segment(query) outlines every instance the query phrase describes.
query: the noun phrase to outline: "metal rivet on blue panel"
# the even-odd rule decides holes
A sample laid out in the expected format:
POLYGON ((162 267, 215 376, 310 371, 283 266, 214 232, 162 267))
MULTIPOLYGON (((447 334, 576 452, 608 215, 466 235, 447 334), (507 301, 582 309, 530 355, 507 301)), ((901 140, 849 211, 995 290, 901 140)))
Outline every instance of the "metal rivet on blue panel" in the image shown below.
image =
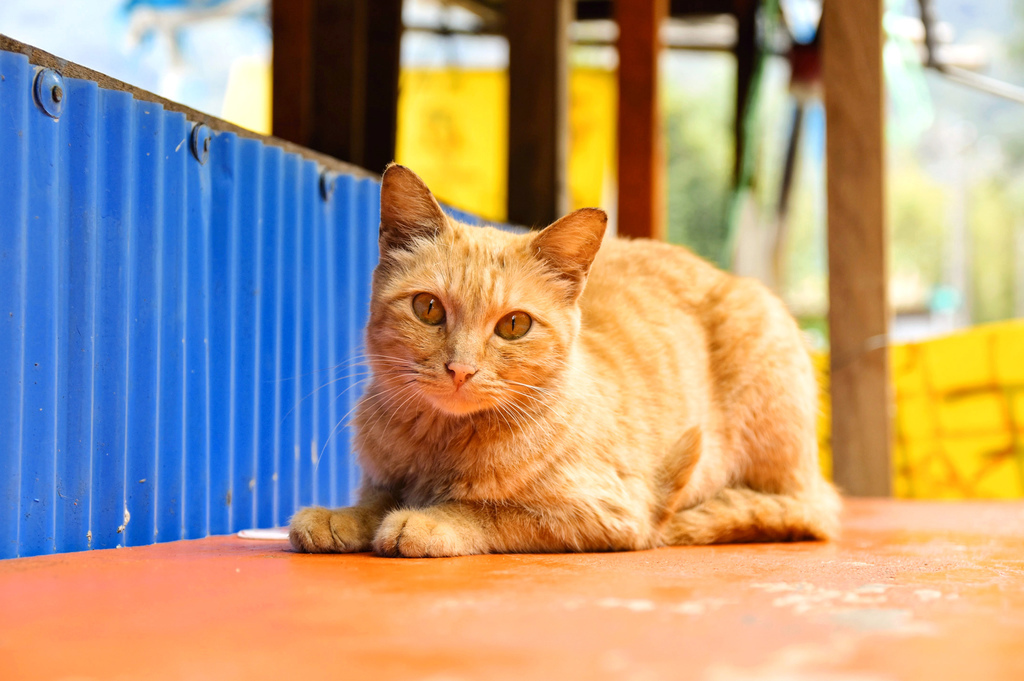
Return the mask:
POLYGON ((55 119, 59 118, 63 107, 64 95, 64 84, 62 76, 56 71, 52 69, 42 69, 37 73, 33 86, 36 103, 46 114, 55 119))
POLYGON ((191 142, 191 148, 193 156, 198 160, 201 165, 204 165, 208 159, 212 135, 210 128, 204 124, 195 124, 192 131, 191 142))
POLYGON ((337 175, 334 173, 327 170, 323 170, 320 175, 320 192, 323 200, 328 201, 332 198, 337 182, 337 175))

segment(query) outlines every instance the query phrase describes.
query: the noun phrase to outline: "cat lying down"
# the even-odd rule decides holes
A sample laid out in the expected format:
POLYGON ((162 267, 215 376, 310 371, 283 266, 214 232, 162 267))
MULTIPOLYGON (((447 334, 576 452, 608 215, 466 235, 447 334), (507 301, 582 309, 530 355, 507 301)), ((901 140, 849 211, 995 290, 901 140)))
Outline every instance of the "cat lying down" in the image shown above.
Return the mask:
POLYGON ((661 546, 832 538, 838 531, 839 496, 820 474, 815 433, 817 394, 811 363, 797 326, 780 301, 757 282, 723 273, 681 247, 645 240, 604 239, 606 216, 600 209, 579 209, 539 232, 520 234, 463 225, 445 215, 422 180, 409 169, 394 164, 385 171, 381 191, 380 261, 375 271, 366 346, 373 377, 357 409, 355 443, 364 476, 357 506, 337 509, 305 508, 291 519, 290 542, 303 552, 374 552, 388 556, 451 556, 482 553, 635 550, 661 546))

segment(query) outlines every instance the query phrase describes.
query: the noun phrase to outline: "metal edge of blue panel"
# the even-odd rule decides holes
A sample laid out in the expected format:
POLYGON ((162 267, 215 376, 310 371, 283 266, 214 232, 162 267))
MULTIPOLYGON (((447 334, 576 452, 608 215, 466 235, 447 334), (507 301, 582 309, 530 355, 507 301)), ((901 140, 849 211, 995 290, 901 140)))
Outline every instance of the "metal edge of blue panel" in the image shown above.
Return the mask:
POLYGON ((157 542, 170 542, 187 537, 185 529, 189 521, 194 521, 194 505, 188 503, 187 495, 192 492, 195 485, 187 483, 191 472, 184 447, 185 377, 185 358, 186 308, 188 291, 184 268, 187 233, 184 223, 185 211, 184 168, 179 155, 188 139, 184 116, 172 112, 162 117, 160 111, 150 111, 149 115, 163 118, 163 125, 156 143, 157 162, 160 169, 161 221, 160 275, 160 322, 158 363, 160 368, 157 432, 157 498, 153 508, 157 519, 157 542), (179 153, 172 152, 177 145, 179 153))
MULTIPOLYGON (((228 484, 232 470, 232 451, 235 426, 233 418, 234 386, 234 367, 232 343, 232 329, 236 294, 235 267, 239 222, 239 188, 245 168, 239 164, 239 140, 233 135, 218 135, 210 147, 211 191, 218 199, 211 207, 208 240, 208 271, 207 308, 203 315, 207 321, 209 362, 208 409, 211 424, 218 424, 217 428, 210 428, 209 439, 211 510, 221 523, 221 509, 227 511, 228 484)), ((227 531, 226 512, 221 526, 227 531)))
MULTIPOLYGON (((163 134, 163 117, 154 114, 158 105, 136 101, 132 104, 133 134, 130 140, 129 158, 133 168, 129 198, 128 311, 128 378, 125 457, 125 507, 118 533, 122 535, 119 546, 151 544, 156 529, 155 515, 160 419, 161 358, 163 279, 163 211, 161 145, 163 134)), ((181 499, 173 496, 164 498, 164 503, 181 508, 181 499)))
POLYGON ((352 451, 352 439, 348 423, 352 417, 355 400, 364 382, 367 370, 360 348, 360 335, 354 327, 357 309, 354 303, 354 293, 357 285, 356 238, 358 230, 352 229, 357 213, 358 183, 354 177, 338 178, 335 191, 332 221, 328 229, 334 240, 334 276, 329 285, 333 293, 333 308, 344 313, 335 312, 332 330, 332 336, 337 348, 335 361, 339 370, 333 375, 338 381, 339 391, 334 398, 330 415, 331 427, 326 436, 326 441, 334 450, 329 471, 332 504, 337 505, 349 499, 349 458, 342 458, 338 453, 352 451))
POLYGON ((278 295, 280 260, 278 233, 282 228, 282 202, 284 154, 279 148, 269 148, 264 151, 264 170, 260 192, 260 227, 257 244, 257 284, 261 293, 257 302, 256 393, 254 397, 256 421, 255 426, 256 472, 250 484, 254 492, 254 512, 257 526, 266 527, 275 525, 277 502, 278 441, 280 425, 277 419, 280 388, 278 377, 279 322, 278 295))
POLYGON ((118 528, 124 525, 127 441, 129 342, 129 313, 131 205, 133 175, 134 101, 128 93, 100 90, 99 101, 104 114, 100 121, 101 139, 98 152, 98 172, 104 179, 105 191, 97 193, 98 224, 96 300, 96 368, 94 413, 93 490, 89 537, 91 548, 114 548, 124 540, 118 528))
POLYGON ((65 278, 67 307, 61 311, 67 320, 66 347, 64 356, 67 378, 63 385, 66 418, 65 447, 57 453, 55 544, 61 550, 85 550, 90 544, 90 528, 95 398, 96 337, 97 217, 98 103, 98 87, 89 81, 69 80, 64 85, 68 104, 61 114, 62 141, 61 148, 68 161, 62 164, 63 184, 67 192, 67 209, 62 216, 66 222, 66 241, 62 251, 66 263, 61 268, 65 278))
POLYGON ((315 308, 318 270, 315 260, 315 239, 322 217, 319 173, 315 163, 306 160, 302 165, 301 185, 302 219, 297 228, 298 253, 297 257, 298 267, 294 286, 299 314, 297 326, 298 362, 299 373, 296 378, 298 400, 295 413, 298 429, 296 446, 297 480, 295 500, 287 515, 292 515, 299 507, 314 504, 314 491, 313 470, 318 449, 315 444, 316 405, 318 397, 316 388, 322 384, 325 366, 320 361, 317 333, 319 321, 315 308))
POLYGON ((204 188, 212 164, 199 164, 189 150, 193 126, 182 116, 167 115, 174 123, 166 135, 165 157, 168 164, 168 176, 174 178, 173 189, 180 194, 180 214, 176 213, 174 223, 181 235, 176 241, 179 245, 177 282, 177 311, 182 321, 178 331, 179 364, 181 373, 180 447, 182 466, 184 512, 181 518, 180 539, 196 539, 210 535, 210 489, 213 482, 210 447, 209 392, 210 323, 208 314, 210 287, 208 275, 211 211, 207 206, 204 188))
POLYGON ((28 187, 29 147, 24 138, 30 109, 30 71, 27 59, 20 55, 0 51, 0 199, 0 244, 0 406, 0 433, 4 434, 0 443, 0 558, 18 557, 22 506, 23 432, 25 417, 25 349, 28 309, 27 275, 28 265, 28 187))
POLYGON ((61 373, 66 370, 61 361, 62 289, 67 287, 60 270, 62 249, 62 226, 66 225, 58 202, 62 192, 60 169, 64 158, 60 144, 60 124, 35 107, 31 101, 22 100, 29 108, 24 136, 28 148, 27 209, 27 256, 25 284, 26 307, 24 352, 22 444, 23 448, 22 465, 19 553, 24 556, 55 552, 56 456, 62 447, 61 434, 63 415, 60 411, 61 373))

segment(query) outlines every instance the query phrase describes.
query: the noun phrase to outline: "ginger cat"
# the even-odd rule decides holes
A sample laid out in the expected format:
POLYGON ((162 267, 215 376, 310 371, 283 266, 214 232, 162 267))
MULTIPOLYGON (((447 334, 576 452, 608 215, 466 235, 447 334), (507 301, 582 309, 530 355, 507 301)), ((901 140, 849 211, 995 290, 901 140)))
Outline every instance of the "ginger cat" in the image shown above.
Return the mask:
POLYGON ((810 360, 795 323, 780 301, 758 283, 722 272, 680 247, 644 240, 603 239, 607 217, 600 209, 580 209, 536 233, 520 234, 463 225, 445 215, 421 179, 403 166, 391 165, 382 178, 379 264, 375 272, 366 342, 374 376, 356 411, 356 445, 364 477, 357 506, 342 509, 304 508, 291 519, 290 540, 296 550, 308 552, 374 552, 388 556, 451 556, 482 553, 633 550, 672 545, 832 538, 838 531, 839 496, 819 472, 815 431, 817 392, 810 360))

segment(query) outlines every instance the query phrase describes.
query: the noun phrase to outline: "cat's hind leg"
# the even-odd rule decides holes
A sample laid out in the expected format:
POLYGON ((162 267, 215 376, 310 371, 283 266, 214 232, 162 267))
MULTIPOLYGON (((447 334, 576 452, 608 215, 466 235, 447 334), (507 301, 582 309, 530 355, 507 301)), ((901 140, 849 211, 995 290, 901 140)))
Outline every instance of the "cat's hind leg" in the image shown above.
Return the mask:
POLYGON ((694 545, 732 543, 819 540, 836 538, 840 529, 838 517, 841 503, 836 492, 828 483, 823 482, 812 491, 794 495, 764 493, 746 488, 725 488, 704 503, 678 512, 663 528, 663 540, 666 545, 694 545))

